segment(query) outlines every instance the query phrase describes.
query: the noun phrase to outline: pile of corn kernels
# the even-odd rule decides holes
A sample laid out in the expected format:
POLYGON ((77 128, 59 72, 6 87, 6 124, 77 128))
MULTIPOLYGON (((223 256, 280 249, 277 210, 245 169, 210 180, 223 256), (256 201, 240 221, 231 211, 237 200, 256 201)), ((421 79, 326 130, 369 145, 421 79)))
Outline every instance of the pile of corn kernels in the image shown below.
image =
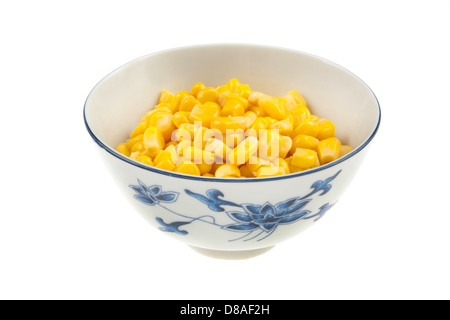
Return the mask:
POLYGON ((277 98, 261 92, 252 91, 248 84, 242 84, 236 79, 230 79, 227 84, 217 87, 207 87, 201 82, 194 84, 190 91, 181 91, 175 94, 163 90, 156 106, 147 112, 125 142, 118 144, 115 149, 122 154, 144 164, 165 170, 197 176, 225 178, 258 178, 284 175, 314 168, 335 160, 350 152, 352 148, 342 143, 335 135, 335 125, 330 121, 311 114, 306 102, 299 92, 295 90, 290 91, 284 96, 277 98))

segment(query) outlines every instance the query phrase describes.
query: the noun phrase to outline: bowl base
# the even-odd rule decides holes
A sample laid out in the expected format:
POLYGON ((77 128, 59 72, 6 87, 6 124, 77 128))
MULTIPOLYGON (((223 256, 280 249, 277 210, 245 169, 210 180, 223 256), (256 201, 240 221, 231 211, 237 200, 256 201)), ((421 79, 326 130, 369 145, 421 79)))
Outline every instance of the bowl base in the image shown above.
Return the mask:
POLYGON ((260 255, 267 252, 275 246, 251 250, 235 251, 212 250, 210 249, 201 248, 193 246, 189 246, 194 250, 199 253, 212 258, 230 260, 240 260, 252 258, 260 255))

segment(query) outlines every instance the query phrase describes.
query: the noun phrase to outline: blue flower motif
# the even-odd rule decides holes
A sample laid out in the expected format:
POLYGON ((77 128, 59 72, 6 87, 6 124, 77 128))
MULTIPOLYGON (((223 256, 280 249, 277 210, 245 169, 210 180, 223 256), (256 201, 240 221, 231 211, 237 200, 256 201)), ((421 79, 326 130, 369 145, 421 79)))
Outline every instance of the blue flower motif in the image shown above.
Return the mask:
POLYGON ((297 221, 311 212, 311 211, 302 209, 312 200, 310 199, 302 199, 295 197, 274 205, 267 202, 262 205, 242 204, 241 206, 244 210, 244 212, 232 211, 226 211, 227 215, 237 223, 225 225, 223 229, 240 232, 246 232, 260 229, 265 232, 272 232, 280 225, 289 224, 297 221))
POLYGON ((169 203, 174 202, 177 200, 179 193, 171 191, 167 191, 163 192, 161 186, 157 185, 153 185, 149 187, 147 186, 138 179, 138 185, 130 185, 128 186, 138 193, 134 195, 134 198, 145 204, 152 206, 161 202, 169 203))
POLYGON ((171 223, 168 224, 164 222, 162 218, 157 217, 156 220, 158 223, 162 225, 163 226, 158 228, 162 231, 169 232, 173 232, 181 235, 185 235, 189 233, 188 232, 184 230, 180 230, 179 227, 190 223, 193 221, 181 222, 179 221, 171 223))

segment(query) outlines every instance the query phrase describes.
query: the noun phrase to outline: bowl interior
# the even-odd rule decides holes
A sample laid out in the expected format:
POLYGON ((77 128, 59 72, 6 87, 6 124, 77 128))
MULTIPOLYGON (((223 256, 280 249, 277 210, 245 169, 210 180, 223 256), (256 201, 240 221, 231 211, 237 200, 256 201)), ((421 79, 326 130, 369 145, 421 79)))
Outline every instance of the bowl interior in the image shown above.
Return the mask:
POLYGON ((121 67, 106 77, 93 89, 86 102, 85 111, 86 123, 99 141, 113 149, 116 144, 125 140, 138 123, 140 118, 157 103, 161 90, 165 89, 175 93, 182 90, 190 90, 194 83, 201 82, 208 86, 216 86, 224 84, 231 78, 238 78, 240 82, 249 84, 252 90, 259 91, 278 97, 284 95, 291 90, 296 89, 305 97, 313 114, 333 121, 336 127, 336 134, 344 143, 356 148, 368 140, 375 131, 380 117, 378 103, 372 91, 357 77, 345 69, 331 62, 316 56, 286 49, 253 45, 204 45, 168 50, 139 58, 121 67))

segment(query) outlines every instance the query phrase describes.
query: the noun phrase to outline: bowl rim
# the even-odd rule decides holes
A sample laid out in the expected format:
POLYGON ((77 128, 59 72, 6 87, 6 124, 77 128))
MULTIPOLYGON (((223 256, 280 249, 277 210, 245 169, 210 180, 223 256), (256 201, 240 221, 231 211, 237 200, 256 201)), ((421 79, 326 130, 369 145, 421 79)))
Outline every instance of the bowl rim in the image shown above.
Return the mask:
POLYGON ((203 181, 208 182, 245 183, 271 181, 278 180, 291 179, 311 174, 328 169, 346 161, 360 152, 373 140, 379 128, 381 120, 381 110, 379 102, 373 91, 363 80, 347 69, 336 63, 320 56, 289 48, 269 45, 238 43, 214 43, 212 44, 202 44, 183 46, 162 50, 147 54, 132 60, 120 66, 102 78, 90 91, 85 101, 83 109, 83 116, 85 125, 88 132, 94 141, 103 149, 113 156, 132 165, 154 173, 183 179, 203 181), (123 155, 110 146, 104 143, 95 134, 90 127, 86 115, 86 110, 91 96, 96 89, 101 83, 132 63, 157 55, 168 53, 174 51, 207 47, 213 47, 215 46, 246 47, 275 49, 309 56, 322 61, 340 69, 352 76, 364 85, 374 97, 378 111, 378 115, 377 122, 373 130, 367 139, 343 157, 318 167, 294 173, 270 177, 258 178, 223 178, 198 176, 179 173, 165 170, 146 165, 123 155))

